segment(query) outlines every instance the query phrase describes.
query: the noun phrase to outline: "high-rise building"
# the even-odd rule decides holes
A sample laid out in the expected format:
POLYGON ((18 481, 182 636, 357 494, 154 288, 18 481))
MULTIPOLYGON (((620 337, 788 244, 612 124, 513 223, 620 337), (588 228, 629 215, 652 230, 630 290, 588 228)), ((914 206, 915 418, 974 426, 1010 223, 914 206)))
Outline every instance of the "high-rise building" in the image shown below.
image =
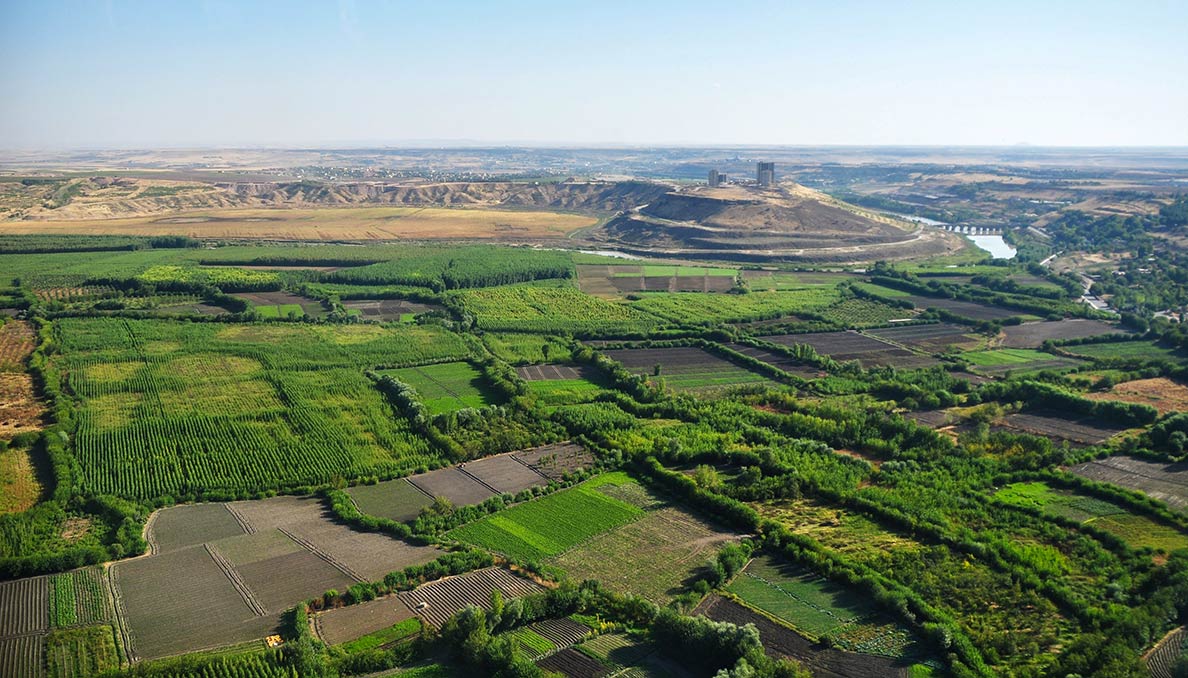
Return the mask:
POLYGON ((757 182, 760 186, 769 187, 775 185, 774 162, 757 162, 757 182))
POLYGON ((708 187, 716 187, 720 186, 722 178, 717 169, 710 169, 708 173, 708 187))

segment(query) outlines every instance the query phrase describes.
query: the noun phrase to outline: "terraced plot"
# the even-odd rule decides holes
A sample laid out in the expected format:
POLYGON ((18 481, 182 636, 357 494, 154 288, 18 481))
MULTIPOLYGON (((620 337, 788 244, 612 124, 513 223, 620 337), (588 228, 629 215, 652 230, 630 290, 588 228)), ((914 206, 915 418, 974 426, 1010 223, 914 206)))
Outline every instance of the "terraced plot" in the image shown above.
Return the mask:
POLYGON ((1142 492, 1181 511, 1188 510, 1188 462, 1170 463, 1157 462, 1126 456, 1112 456, 1072 466, 1068 470, 1073 473, 1094 480, 1110 483, 1142 492))
POLYGON ((1010 348, 1037 348, 1048 340, 1063 340, 1110 334, 1128 333, 1129 331, 1119 326, 1089 319, 1067 319, 1058 321, 1024 323, 1019 325, 1003 327, 1003 346, 1010 348))
POLYGON ((897 344, 904 345, 918 351, 929 353, 941 353, 953 348, 965 350, 981 345, 985 339, 970 332, 970 328, 950 323, 938 323, 934 324, 914 325, 867 330, 866 334, 897 344))
POLYGON ((538 592, 544 589, 534 582, 517 576, 502 568, 492 567, 442 579, 424 584, 410 591, 399 592, 399 597, 407 606, 433 627, 439 627, 454 614, 468 606, 475 606, 490 611, 491 591, 498 589, 506 600, 538 592))
POLYGON ((667 386, 679 391, 703 392, 723 389, 744 384, 770 383, 767 378, 699 348, 687 347, 683 348, 671 348, 621 349, 604 351, 605 355, 619 362, 627 369, 635 373, 653 378, 662 378, 667 386))
POLYGON ((936 360, 927 356, 922 356, 872 337, 854 332, 826 332, 801 334, 766 336, 764 340, 787 346, 793 346, 798 344, 812 346, 819 354, 826 355, 840 362, 855 360, 859 361, 863 367, 882 366, 893 366, 897 368, 912 369, 939 364, 936 360))

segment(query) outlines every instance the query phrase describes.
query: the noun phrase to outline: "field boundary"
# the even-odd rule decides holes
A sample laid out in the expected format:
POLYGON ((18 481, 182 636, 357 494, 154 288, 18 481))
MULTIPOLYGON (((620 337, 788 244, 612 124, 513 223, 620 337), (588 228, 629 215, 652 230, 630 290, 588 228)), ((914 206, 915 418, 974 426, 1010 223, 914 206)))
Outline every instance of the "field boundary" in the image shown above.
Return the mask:
POLYGON ((258 616, 265 616, 269 613, 256 598, 254 594, 243 580, 232 564, 218 550, 214 545, 208 543, 203 545, 208 554, 219 568, 230 581, 245 603, 258 616))
POLYGON ((277 527, 278 530, 290 539, 314 555, 323 560, 343 574, 359 583, 365 583, 367 580, 310 542, 300 537, 284 527, 277 527))
POLYGON ((143 530, 143 536, 149 548, 148 555, 156 555, 160 553, 160 548, 153 529, 160 510, 156 510, 151 512, 145 523, 143 530))
MULTIPOLYGON (((456 467, 457 469, 465 475, 481 485, 491 490, 497 497, 505 493, 490 485, 468 471, 463 466, 464 462, 456 467)), ((478 461, 477 459, 472 461, 478 461)))
POLYGON ((236 508, 229 502, 223 504, 224 508, 228 511, 244 531, 244 534, 255 534, 257 531, 254 525, 236 508))
POLYGON ((108 581, 107 591, 113 611, 113 621, 116 628, 118 637, 122 640, 125 655, 129 663, 135 663, 139 658, 135 649, 134 636, 128 625, 126 611, 117 580, 116 568, 110 565, 105 566, 105 571, 108 581))

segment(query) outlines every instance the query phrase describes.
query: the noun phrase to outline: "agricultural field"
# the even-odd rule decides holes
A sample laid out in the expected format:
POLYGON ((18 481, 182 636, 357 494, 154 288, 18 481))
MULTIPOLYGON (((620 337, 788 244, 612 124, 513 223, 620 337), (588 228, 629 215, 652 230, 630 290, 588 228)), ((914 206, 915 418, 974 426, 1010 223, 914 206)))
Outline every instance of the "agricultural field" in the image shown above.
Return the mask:
POLYGON ((918 309, 934 309, 946 311, 955 315, 975 321, 985 321, 1002 320, 1012 317, 1029 317, 1027 313, 1010 309, 953 299, 929 297, 911 294, 897 298, 911 303, 918 309))
POLYGON ((861 276, 853 273, 818 271, 800 271, 796 272, 755 270, 744 270, 740 273, 750 289, 756 291, 802 289, 811 286, 822 286, 835 287, 840 283, 860 280, 861 276))
POLYGON ((53 374, 60 374, 78 400, 77 452, 83 488, 137 499, 218 490, 233 491, 324 482, 337 475, 415 468, 434 459, 426 442, 414 434, 362 372, 369 368, 464 356, 467 349, 456 335, 433 327, 383 328, 375 326, 229 325, 110 319, 69 319, 55 325, 55 336, 61 347, 53 362, 53 374))
POLYGON ((0 675, 29 678, 40 678, 45 675, 44 638, 37 635, 25 635, 12 637, 0 637, 0 675))
POLYGON ((499 493, 483 484, 457 467, 448 467, 409 477, 408 481, 429 497, 444 497, 456 506, 475 505, 499 493))
POLYGON ((892 343, 902 345, 914 350, 929 353, 943 353, 950 350, 968 351, 985 343, 985 339, 971 332, 970 328, 950 323, 936 323, 867 330, 865 333, 876 338, 892 343))
POLYGON ((803 363, 785 355, 764 349, 751 346, 745 344, 727 343, 726 347, 737 352, 765 363, 793 375, 806 379, 813 379, 821 375, 821 371, 814 366, 803 363))
POLYGON ((961 358, 968 361, 974 370, 980 373, 993 376, 1001 376, 1007 374, 1027 374, 1047 370, 1065 370, 1075 368, 1085 364, 1078 360, 1030 349, 1019 349, 1003 348, 981 351, 961 353, 961 358))
POLYGON ((516 373, 527 382, 529 392, 537 397, 545 406, 587 402, 606 392, 609 388, 604 377, 594 369, 584 366, 573 366, 554 364, 519 366, 516 373))
POLYGON ((904 659, 914 641, 909 631, 881 614, 863 596, 829 581, 814 573, 769 557, 762 557, 751 561, 726 589, 749 605, 759 609, 793 627, 811 640, 817 641, 825 637, 830 638, 834 647, 853 652, 887 657, 894 660, 904 659))
POLYGON ((839 362, 857 360, 863 367, 882 366, 891 366, 902 369, 912 369, 939 364, 931 357, 918 355, 910 351, 866 335, 853 332, 826 332, 801 334, 765 336, 763 340, 787 346, 806 345, 813 347, 820 355, 826 355, 839 362))
POLYGON ((1188 629, 1181 626, 1166 634, 1143 658, 1145 664, 1152 678, 1175 678, 1175 665, 1185 654, 1188 649, 1188 629))
POLYGON ((1102 335, 1128 333, 1129 331, 1119 326, 1096 320, 1080 319, 1067 319, 1058 321, 1024 323, 1019 325, 1005 326, 1002 331, 1003 335, 1002 345, 1007 348, 1039 348, 1042 343, 1049 340, 1057 341, 1102 335))
POLYGON ((490 611, 491 592, 498 589, 506 601, 541 591, 541 587, 533 581, 518 576, 503 568, 492 567, 423 584, 412 590, 399 593, 400 599, 427 623, 434 627, 439 627, 452 615, 468 606, 475 606, 490 611))
POLYGON ((50 576, 50 620, 53 627, 60 628, 93 624, 110 620, 112 616, 108 601, 108 582, 101 567, 92 567, 50 576))
POLYGON ((445 363, 381 371, 381 375, 390 376, 412 387, 431 415, 468 408, 479 408, 500 403, 489 387, 481 372, 468 362, 445 363))
POLYGON ((643 510, 599 491, 601 487, 635 483, 621 472, 601 476, 569 489, 514 506, 451 531, 449 537, 499 552, 521 562, 532 562, 556 556, 593 537, 637 519, 643 515, 643 510))
POLYGON ((219 239, 256 239, 272 241, 341 241, 346 240, 375 241, 405 239, 509 239, 562 238, 569 232, 595 224, 595 218, 562 213, 463 208, 391 207, 336 207, 292 209, 223 209, 188 212, 172 216, 150 216, 129 218, 20 221, 6 225, 5 232, 11 234, 70 234, 81 233, 144 236, 181 234, 196 238, 219 239))
POLYGON ((0 451, 0 515, 8 513, 18 513, 32 508, 44 494, 44 488, 35 469, 31 451, 27 448, 12 447, 0 451))
POLYGON ((163 509, 150 526, 149 542, 173 546, 148 557, 116 563, 112 573, 118 605, 131 637, 132 653, 145 659, 261 638, 273 632, 286 608, 330 589, 344 590, 355 582, 379 580, 388 572, 435 559, 439 552, 431 547, 413 546, 378 533, 360 533, 331 520, 317 500, 286 497, 210 505, 233 517, 231 523, 213 517, 216 511, 196 511, 197 505, 163 509), (207 542, 199 543, 182 538, 190 521, 207 542))
POLYGON ((877 327, 889 323, 910 320, 914 317, 915 312, 902 309, 874 301, 857 298, 845 299, 825 308, 814 312, 814 314, 837 326, 845 328, 860 328, 877 327))
POLYGON ((249 303, 254 311, 263 318, 270 319, 308 316, 312 318, 324 317, 327 312, 320 302, 282 291, 282 292, 237 293, 235 296, 249 303))
POLYGON ((770 655, 795 659, 818 676, 825 678, 909 678, 909 666, 904 662, 881 656, 855 653, 824 647, 806 638, 787 626, 776 622, 770 618, 734 601, 712 593, 696 608, 695 613, 714 620, 741 625, 754 624, 758 630, 766 652, 770 655))
POLYGON ((546 485, 548 479, 527 465, 520 462, 511 452, 459 464, 460 469, 480 482, 501 494, 515 494, 526 489, 546 485))
POLYGON ((659 650, 658 646, 640 636, 617 632, 597 636, 565 652, 538 663, 543 668, 558 667, 577 670, 565 674, 578 676, 603 675, 630 676, 644 678, 692 678, 692 673, 659 650))
POLYGON ((649 348, 605 350, 604 355, 622 364, 626 369, 654 380, 662 380, 666 386, 677 391, 696 392, 707 392, 746 384, 771 383, 768 378, 715 355, 703 349, 694 347, 653 349, 649 348))
POLYGON ((531 365, 541 363, 547 363, 551 360, 567 360, 572 352, 568 340, 557 336, 516 333, 495 333, 489 332, 483 334, 483 344, 497 357, 514 365, 531 365))
POLYGON ((1155 408, 1162 415, 1177 412, 1188 411, 1188 386, 1164 377, 1158 377, 1124 382, 1116 385, 1106 392, 1087 393, 1085 397, 1094 400, 1110 400, 1148 405, 1155 408))
POLYGON ((707 294, 701 293, 651 293, 643 295, 640 300, 631 303, 631 307, 647 313, 669 323, 686 324, 707 324, 729 322, 744 322, 791 315, 804 311, 819 311, 838 301, 840 297, 835 289, 826 287, 809 287, 804 289, 773 292, 758 292, 742 295, 707 294))
POLYGON ((575 580, 596 579, 612 590, 622 593, 632 593, 660 604, 670 601, 681 584, 725 544, 738 538, 736 534, 721 529, 678 508, 665 507, 649 511, 634 521, 599 535, 549 561, 575 580))
POLYGON ((350 315, 355 315, 364 320, 386 322, 410 322, 418 315, 441 309, 436 305, 426 304, 396 299, 352 299, 343 301, 342 305, 350 315))
POLYGON ((1002 426, 1019 431, 1065 441, 1077 445, 1093 445, 1102 443, 1124 429, 1093 418, 1079 418, 1071 419, 1051 414, 1016 413, 1008 415, 1000 421, 1002 426))
POLYGON ((1182 462, 1174 463, 1158 462, 1122 455, 1118 455, 1079 464, 1068 468, 1069 472, 1094 480, 1109 483, 1141 492, 1161 501, 1180 511, 1188 511, 1188 463, 1182 462))
POLYGON ((628 306, 585 294, 570 286, 515 285, 460 292, 456 296, 466 313, 474 316, 477 328, 496 331, 517 329, 525 331, 549 333, 572 332, 620 332, 645 331, 662 324, 659 319, 628 306))
POLYGON ((107 625, 96 625, 56 631, 49 633, 45 640, 45 652, 49 678, 85 678, 119 667, 120 661, 114 628, 107 625))
POLYGON ((1177 528, 1142 515, 1131 513, 1122 507, 1108 501, 1052 488, 1042 482, 1026 482, 1007 485, 998 491, 994 496, 1005 503, 1034 508, 1086 524, 1113 533, 1134 548, 1151 548, 1158 551, 1169 552, 1188 546, 1188 534, 1177 528))
MULTIPOLYGON (((313 617, 314 628, 321 639, 328 644, 337 645, 382 632, 397 626, 406 626, 402 623, 416 619, 414 613, 396 596, 387 596, 370 601, 320 612, 313 617)), ((376 639, 383 641, 393 642, 398 639, 376 639)), ((416 623, 414 633, 419 632, 420 625, 416 623)))
POLYGON ((419 514, 421 510, 432 503, 432 498, 406 479, 402 478, 370 485, 357 485, 346 490, 361 512, 401 522, 412 520, 419 514))
POLYGON ((548 445, 514 453, 516 458, 550 480, 560 480, 567 474, 593 466, 595 460, 591 453, 579 445, 572 443, 561 443, 548 445))
POLYGON ((1141 340, 1096 343, 1061 347, 1061 351, 1090 359, 1102 361, 1117 361, 1143 363, 1157 361, 1176 363, 1183 363, 1188 357, 1181 351, 1164 346, 1152 341, 1141 340))

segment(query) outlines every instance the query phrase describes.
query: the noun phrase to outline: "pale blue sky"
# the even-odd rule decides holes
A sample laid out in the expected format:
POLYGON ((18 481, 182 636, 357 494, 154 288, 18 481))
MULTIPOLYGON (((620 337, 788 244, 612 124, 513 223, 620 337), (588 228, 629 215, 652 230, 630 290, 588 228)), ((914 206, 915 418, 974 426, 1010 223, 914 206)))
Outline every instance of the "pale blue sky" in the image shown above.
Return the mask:
POLYGON ((919 144, 1188 145, 1188 1, 1115 1, 872 2, 627 1, 469 2, 123 1, 0 0, 0 148, 373 144, 427 139, 580 144, 919 144))

